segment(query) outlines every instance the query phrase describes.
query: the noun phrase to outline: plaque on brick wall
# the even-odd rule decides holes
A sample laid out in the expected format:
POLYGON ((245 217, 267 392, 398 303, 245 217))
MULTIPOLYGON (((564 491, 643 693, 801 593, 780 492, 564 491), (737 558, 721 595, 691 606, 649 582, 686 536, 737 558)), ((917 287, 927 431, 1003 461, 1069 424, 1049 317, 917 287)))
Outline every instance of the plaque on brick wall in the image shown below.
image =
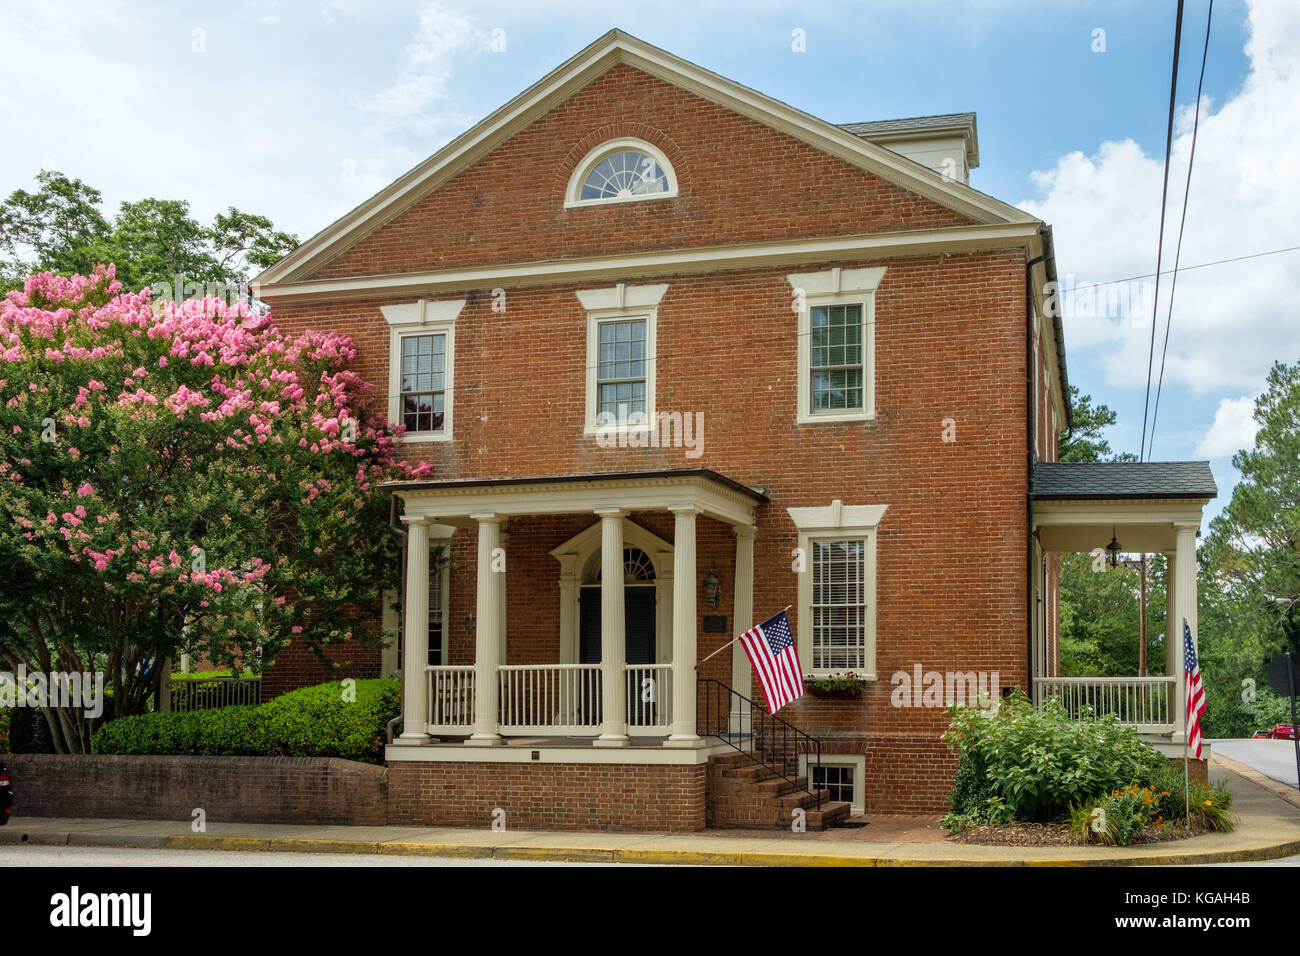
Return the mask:
POLYGON ((727 633, 727 617, 724 615, 705 615, 703 618, 703 631, 706 633, 727 633))

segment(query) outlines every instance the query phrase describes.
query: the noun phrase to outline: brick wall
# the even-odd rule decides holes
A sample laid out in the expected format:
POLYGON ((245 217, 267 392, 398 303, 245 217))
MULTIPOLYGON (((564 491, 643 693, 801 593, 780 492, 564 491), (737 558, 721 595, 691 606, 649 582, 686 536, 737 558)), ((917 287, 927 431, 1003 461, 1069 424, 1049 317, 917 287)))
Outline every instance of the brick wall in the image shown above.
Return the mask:
POLYGON ((506 828, 617 831, 695 831, 705 828, 705 765, 575 764, 539 763, 416 762, 399 761, 389 765, 389 820, 393 825, 491 827, 494 808, 504 809, 506 828))
POLYGON ((615 67, 317 271, 314 278, 356 276, 774 239, 894 231, 970 224, 965 217, 818 150, 798 140, 626 65, 615 67), (638 137, 662 149, 675 169, 680 193, 677 198, 565 210, 564 201, 570 174, 591 148, 615 137, 638 137))
POLYGON ((338 825, 384 825, 388 817, 387 771, 381 767, 333 758, 281 757, 234 757, 17 754, 6 756, 15 792, 14 816, 191 820, 194 808, 203 808, 208 824, 227 822, 338 825))

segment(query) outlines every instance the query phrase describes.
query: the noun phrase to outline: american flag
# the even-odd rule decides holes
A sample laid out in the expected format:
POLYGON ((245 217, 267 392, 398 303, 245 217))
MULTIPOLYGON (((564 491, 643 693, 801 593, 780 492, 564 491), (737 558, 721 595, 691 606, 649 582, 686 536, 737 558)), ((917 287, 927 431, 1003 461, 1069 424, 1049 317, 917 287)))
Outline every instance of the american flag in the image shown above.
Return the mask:
POLYGON ((1200 759, 1202 754, 1202 739, 1200 718, 1207 708, 1198 659, 1187 620, 1184 617, 1184 647, 1187 744, 1194 752, 1195 759, 1200 759))
POLYGON ((774 714, 782 707, 803 695, 804 687, 797 652, 787 616, 783 611, 747 631, 738 638, 747 653, 762 686, 769 712, 774 714))

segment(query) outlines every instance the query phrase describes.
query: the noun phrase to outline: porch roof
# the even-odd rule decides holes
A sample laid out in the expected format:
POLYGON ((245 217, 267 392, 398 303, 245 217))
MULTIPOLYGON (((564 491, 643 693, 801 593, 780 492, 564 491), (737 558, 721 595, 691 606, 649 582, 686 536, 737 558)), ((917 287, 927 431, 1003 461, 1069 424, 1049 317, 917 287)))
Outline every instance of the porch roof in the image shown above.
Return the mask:
POLYGON ((1214 499, 1218 490, 1207 461, 1153 462, 1118 462, 1039 462, 1034 465, 1031 496, 1037 500, 1214 499))
POLYGON ((707 515, 734 524, 752 525, 754 508, 770 500, 760 489, 752 488, 704 467, 675 469, 485 478, 436 479, 390 482, 381 486, 405 500, 407 518, 460 519, 479 513, 494 513, 502 516, 583 512, 597 509, 654 510, 693 507, 707 515))

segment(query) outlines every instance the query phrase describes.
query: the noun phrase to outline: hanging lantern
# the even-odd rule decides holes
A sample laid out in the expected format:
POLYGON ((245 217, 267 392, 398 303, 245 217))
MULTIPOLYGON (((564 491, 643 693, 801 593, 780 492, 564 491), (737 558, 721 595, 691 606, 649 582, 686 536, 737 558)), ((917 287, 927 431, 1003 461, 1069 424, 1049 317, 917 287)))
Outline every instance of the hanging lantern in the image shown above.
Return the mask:
POLYGON ((1115 534, 1115 527, 1113 526, 1113 531, 1112 538, 1109 543, 1105 548, 1107 555, 1107 560, 1110 567, 1114 568, 1118 566, 1119 562, 1119 556, 1122 550, 1115 534))

